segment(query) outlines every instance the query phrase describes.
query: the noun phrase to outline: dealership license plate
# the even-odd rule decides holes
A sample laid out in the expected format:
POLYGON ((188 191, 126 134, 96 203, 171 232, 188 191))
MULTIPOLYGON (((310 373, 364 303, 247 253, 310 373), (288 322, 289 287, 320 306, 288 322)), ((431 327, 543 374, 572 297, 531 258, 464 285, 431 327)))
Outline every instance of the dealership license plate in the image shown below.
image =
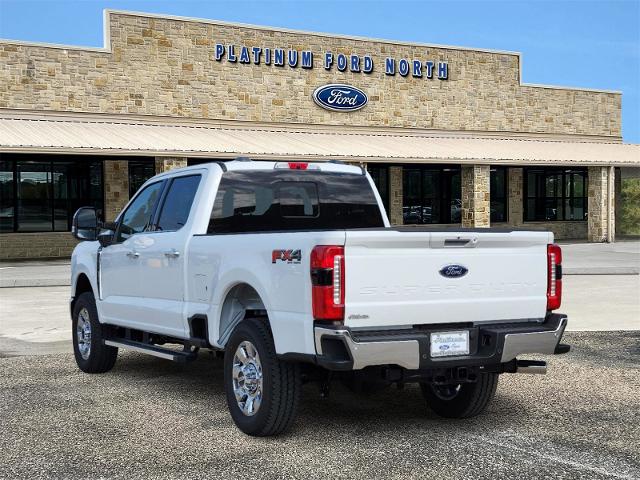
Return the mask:
POLYGON ((431 333, 430 340, 431 345, 430 350, 431 357, 461 356, 469 354, 469 331, 450 331, 446 332, 437 332, 431 333))

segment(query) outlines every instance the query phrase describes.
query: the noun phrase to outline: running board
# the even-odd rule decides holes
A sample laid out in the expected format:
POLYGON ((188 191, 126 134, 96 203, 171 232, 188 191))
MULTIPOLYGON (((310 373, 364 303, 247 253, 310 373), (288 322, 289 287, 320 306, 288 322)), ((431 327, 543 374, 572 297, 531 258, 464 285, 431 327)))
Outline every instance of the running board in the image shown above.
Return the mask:
POLYGON ((118 339, 120 340, 103 340, 104 344, 108 346, 126 349, 173 361, 182 363, 194 360, 197 356, 197 352, 189 352, 172 350, 154 345, 146 344, 145 343, 118 339))

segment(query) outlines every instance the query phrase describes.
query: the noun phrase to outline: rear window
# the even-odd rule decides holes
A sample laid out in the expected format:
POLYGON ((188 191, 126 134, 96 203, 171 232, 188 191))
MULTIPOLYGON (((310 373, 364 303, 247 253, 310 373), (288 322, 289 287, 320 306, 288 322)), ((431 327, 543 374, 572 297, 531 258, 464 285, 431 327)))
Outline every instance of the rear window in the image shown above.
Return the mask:
POLYGON ((237 171, 224 173, 219 187, 208 227, 208 233, 225 233, 300 230, 319 230, 382 227, 384 223, 371 186, 364 175, 337 173, 322 173, 315 171, 237 171))

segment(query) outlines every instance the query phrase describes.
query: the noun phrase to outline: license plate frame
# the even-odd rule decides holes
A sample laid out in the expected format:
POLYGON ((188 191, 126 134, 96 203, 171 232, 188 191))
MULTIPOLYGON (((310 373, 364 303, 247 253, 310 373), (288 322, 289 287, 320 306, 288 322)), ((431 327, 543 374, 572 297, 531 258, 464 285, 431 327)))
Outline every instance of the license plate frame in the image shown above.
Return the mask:
POLYGON ((452 330, 448 331, 431 332, 430 336, 430 354, 431 358, 455 357, 460 356, 466 356, 470 354, 469 330, 452 330))

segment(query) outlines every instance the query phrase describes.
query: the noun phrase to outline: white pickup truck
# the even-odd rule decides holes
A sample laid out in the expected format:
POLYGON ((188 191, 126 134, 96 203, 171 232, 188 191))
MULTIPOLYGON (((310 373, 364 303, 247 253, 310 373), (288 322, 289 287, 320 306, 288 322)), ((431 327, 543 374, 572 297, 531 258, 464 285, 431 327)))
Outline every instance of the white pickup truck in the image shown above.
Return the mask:
POLYGON ((520 354, 564 354, 570 347, 560 343, 568 318, 552 312, 561 305, 561 252, 549 232, 390 227, 377 190, 364 168, 336 163, 267 162, 239 159, 178 169, 155 176, 144 184, 113 223, 100 223, 93 207, 80 208, 73 220, 73 234, 82 241, 73 252, 71 310, 75 358, 81 371, 100 374, 113 368, 120 347, 176 361, 191 361, 202 347, 224 353, 224 385, 232 418, 243 432, 260 437, 284 432, 294 422, 302 381, 318 380, 324 394, 333 379, 369 388, 418 382, 429 406, 439 415, 455 418, 474 416, 484 410, 495 392, 499 373, 545 373, 546 362, 516 359, 520 354))

